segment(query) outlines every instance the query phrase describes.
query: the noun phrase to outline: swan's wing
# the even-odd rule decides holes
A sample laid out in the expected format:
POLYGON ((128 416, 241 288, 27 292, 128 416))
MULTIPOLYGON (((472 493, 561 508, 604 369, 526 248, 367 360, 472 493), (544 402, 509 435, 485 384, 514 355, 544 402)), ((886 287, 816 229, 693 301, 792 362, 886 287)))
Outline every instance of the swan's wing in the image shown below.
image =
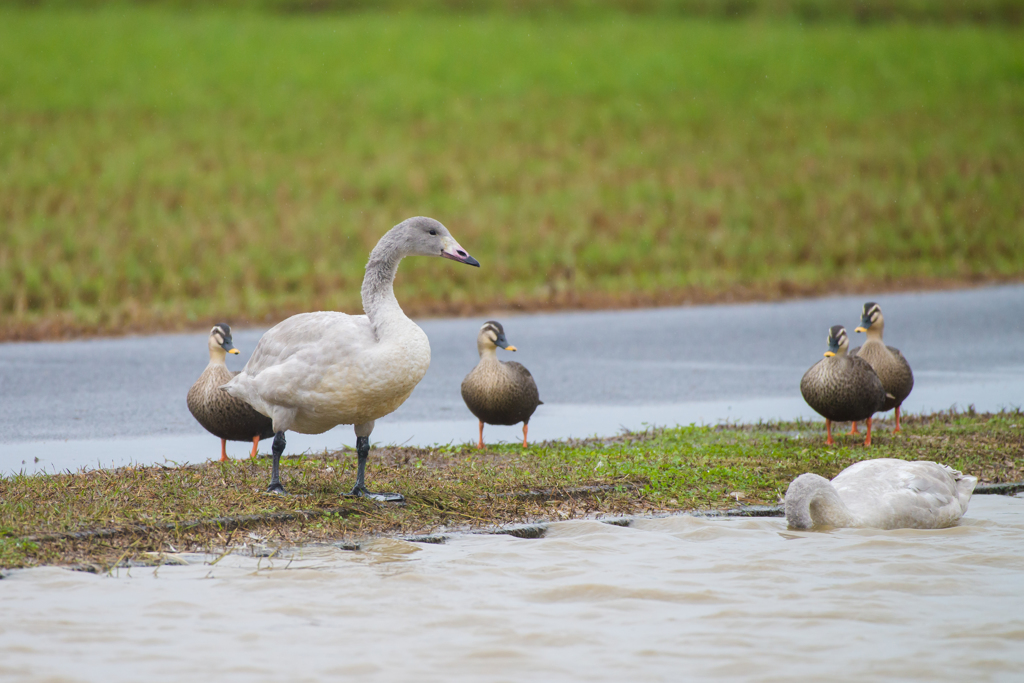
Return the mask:
POLYGON ((840 473, 832 482, 842 499, 861 526, 887 529, 902 528, 941 528, 954 524, 963 514, 956 483, 960 473, 945 466, 926 461, 912 462, 895 459, 877 459, 857 463, 840 473))
POLYGON ((292 316, 265 333, 239 376, 226 386, 245 384, 265 403, 287 406, 295 405, 305 392, 316 391, 328 368, 358 366, 361 354, 374 347, 376 340, 367 316, 353 316, 336 312, 318 312, 292 316))

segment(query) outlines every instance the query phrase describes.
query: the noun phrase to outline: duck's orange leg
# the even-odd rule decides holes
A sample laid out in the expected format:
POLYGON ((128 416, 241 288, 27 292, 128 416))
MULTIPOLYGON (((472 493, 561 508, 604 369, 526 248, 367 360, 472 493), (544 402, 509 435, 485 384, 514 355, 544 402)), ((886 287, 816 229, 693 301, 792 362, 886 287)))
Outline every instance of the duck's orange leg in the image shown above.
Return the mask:
POLYGON ((257 456, 257 449, 260 438, 258 435, 253 437, 253 445, 250 458, 254 460, 257 456))
POLYGON ((220 461, 227 461, 228 459, 226 452, 226 440, 221 438, 221 454, 220 461))
POLYGON ((831 431, 831 420, 827 419, 826 418, 827 441, 827 445, 833 445, 834 442, 831 431))
POLYGON ((483 435, 484 423, 481 419, 479 422, 479 439, 477 447, 479 449, 483 449, 484 447, 483 435))
POLYGON ((527 444, 528 424, 524 422, 523 431, 523 447, 526 448, 527 444))
POLYGON ((866 421, 867 429, 867 433, 866 438, 864 444, 867 447, 871 445, 871 437, 872 419, 870 416, 866 421))
POLYGON ((851 427, 851 429, 849 433, 850 435, 854 435, 858 433, 857 428, 857 421, 853 421, 851 427))
POLYGON ((895 409, 895 415, 896 425, 894 429, 894 433, 901 431, 900 416, 900 408, 898 405, 895 409))

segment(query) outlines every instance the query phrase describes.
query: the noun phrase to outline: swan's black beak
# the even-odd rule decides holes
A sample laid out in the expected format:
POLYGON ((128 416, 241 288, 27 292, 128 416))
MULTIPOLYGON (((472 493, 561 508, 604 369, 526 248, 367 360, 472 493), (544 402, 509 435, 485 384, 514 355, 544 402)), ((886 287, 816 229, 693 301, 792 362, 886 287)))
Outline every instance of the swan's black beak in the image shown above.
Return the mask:
POLYGON ((447 237, 445 240, 445 245, 440 254, 443 257, 473 266, 480 267, 479 262, 465 251, 454 239, 447 237))
POLYGON ((480 263, 474 258, 459 247, 453 254, 446 250, 441 252, 441 256, 462 263, 477 267, 480 267, 480 263))

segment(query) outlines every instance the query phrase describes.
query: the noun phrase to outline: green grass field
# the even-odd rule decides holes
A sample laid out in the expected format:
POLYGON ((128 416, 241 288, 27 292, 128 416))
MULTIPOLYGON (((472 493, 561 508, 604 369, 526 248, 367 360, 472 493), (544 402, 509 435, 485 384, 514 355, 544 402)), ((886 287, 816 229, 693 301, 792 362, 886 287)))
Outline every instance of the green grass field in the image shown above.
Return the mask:
POLYGON ((420 258, 404 263, 395 290, 408 311, 422 314, 516 307, 619 305, 889 288, 1023 278, 1024 258, 1024 29, 1007 25, 809 24, 779 20, 722 21, 609 12, 594 16, 303 14, 239 11, 189 11, 116 5, 88 11, 0 7, 0 338, 190 326, 218 319, 241 324, 324 307, 359 312, 359 284, 368 251, 387 228, 412 214, 439 218, 484 266, 478 270, 420 258))

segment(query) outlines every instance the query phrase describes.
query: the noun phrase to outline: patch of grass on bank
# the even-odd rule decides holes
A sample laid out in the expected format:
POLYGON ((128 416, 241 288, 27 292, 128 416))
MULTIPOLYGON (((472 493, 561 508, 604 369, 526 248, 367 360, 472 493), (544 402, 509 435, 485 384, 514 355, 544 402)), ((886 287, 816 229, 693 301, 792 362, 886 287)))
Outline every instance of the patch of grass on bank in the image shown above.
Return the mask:
POLYGON ((890 435, 891 424, 879 422, 871 449, 862 448, 858 438, 842 436, 835 447, 825 447, 822 425, 802 422, 739 426, 673 428, 600 440, 545 443, 524 450, 513 446, 492 447, 480 452, 468 445, 428 449, 386 448, 371 451, 370 482, 375 489, 403 492, 407 505, 386 505, 343 497, 354 480, 354 455, 349 451, 285 459, 282 478, 292 497, 262 495, 269 478, 269 459, 216 462, 180 468, 146 467, 44 476, 18 476, 0 479, 0 567, 83 563, 102 567, 160 552, 238 547, 252 530, 278 544, 349 540, 384 534, 423 534, 453 527, 475 527, 541 520, 733 507, 738 502, 776 504, 795 475, 810 471, 830 477, 857 460, 880 457, 937 460, 989 482, 1024 481, 1024 414, 1018 411, 991 415, 953 413, 906 417, 904 435, 890 435), (248 515, 254 518, 216 521, 248 515))
POLYGON ((118 5, 92 11, 0 9, 0 338, 193 326, 218 319, 250 323, 321 308, 359 312, 359 285, 367 253, 382 233, 405 216, 425 214, 440 218, 483 265, 480 271, 417 258, 403 265, 397 284, 398 299, 412 313, 467 313, 500 307, 539 308, 673 303, 1017 279, 1024 274, 1024 56, 1021 29, 1006 27, 830 24, 807 26, 785 21, 715 22, 613 12, 580 21, 566 16, 358 14, 286 15, 256 12, 174 11, 118 5))

